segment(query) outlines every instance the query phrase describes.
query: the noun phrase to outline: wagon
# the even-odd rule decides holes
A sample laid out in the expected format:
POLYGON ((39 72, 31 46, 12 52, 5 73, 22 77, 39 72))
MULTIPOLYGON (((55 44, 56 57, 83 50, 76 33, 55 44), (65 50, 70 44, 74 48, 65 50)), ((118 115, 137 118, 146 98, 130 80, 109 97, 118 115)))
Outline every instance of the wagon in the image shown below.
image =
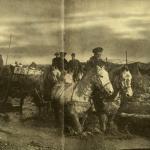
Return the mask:
POLYGON ((43 76, 44 72, 42 70, 33 68, 24 67, 20 67, 4 66, 3 70, 1 71, 0 78, 0 111, 3 112, 10 110, 12 111, 15 110, 19 111, 22 115, 22 109, 25 97, 30 96, 32 97, 34 102, 39 108, 39 113, 40 111, 42 106, 47 106, 49 102, 44 100, 43 91, 43 76), (8 102, 8 99, 9 97, 14 98, 19 98, 20 101, 18 105, 16 106, 12 106, 12 104, 8 102))

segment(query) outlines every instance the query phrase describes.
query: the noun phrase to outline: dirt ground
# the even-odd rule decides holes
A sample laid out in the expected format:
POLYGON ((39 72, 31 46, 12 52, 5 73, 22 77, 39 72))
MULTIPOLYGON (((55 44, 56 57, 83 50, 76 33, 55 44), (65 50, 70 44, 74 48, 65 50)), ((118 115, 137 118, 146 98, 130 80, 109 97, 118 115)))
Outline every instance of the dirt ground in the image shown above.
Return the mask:
POLYGON ((0 114, 0 150, 111 150, 122 149, 145 148, 150 148, 150 144, 149 139, 146 138, 133 135, 131 136, 113 136, 97 134, 98 135, 88 136, 83 138, 79 137, 61 136, 58 131, 59 130, 54 127, 54 120, 51 114, 48 118, 44 119, 34 117, 32 117, 37 115, 37 108, 30 102, 31 103, 26 102, 23 109, 23 116, 20 116, 20 114, 16 112, 11 112, 4 114, 0 114))

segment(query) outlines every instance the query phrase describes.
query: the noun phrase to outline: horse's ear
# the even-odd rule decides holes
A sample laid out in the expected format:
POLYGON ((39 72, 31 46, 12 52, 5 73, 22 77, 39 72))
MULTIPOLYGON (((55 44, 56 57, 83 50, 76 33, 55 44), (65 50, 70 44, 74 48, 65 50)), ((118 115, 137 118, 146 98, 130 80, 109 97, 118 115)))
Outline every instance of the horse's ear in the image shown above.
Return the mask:
POLYGON ((106 69, 104 64, 103 66, 102 64, 101 68, 104 69, 106 69))
POLYGON ((96 71, 98 71, 102 69, 102 67, 98 65, 96 65, 96 71))

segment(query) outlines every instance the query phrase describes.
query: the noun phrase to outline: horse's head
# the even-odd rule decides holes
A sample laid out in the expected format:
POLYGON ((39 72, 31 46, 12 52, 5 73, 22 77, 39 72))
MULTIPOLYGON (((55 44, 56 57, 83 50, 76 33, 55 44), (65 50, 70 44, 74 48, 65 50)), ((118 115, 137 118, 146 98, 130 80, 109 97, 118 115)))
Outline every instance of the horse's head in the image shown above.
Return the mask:
POLYGON ((96 72, 95 76, 92 77, 93 80, 97 87, 102 88, 103 88, 103 89, 108 95, 112 95, 114 91, 110 80, 109 75, 104 66, 100 67, 102 66, 96 66, 96 72))
POLYGON ((51 77, 54 82, 58 82, 60 78, 61 74, 61 72, 56 68, 52 68, 51 73, 51 77))
POLYGON ((61 73, 58 69, 51 66, 49 68, 45 70, 45 78, 47 82, 55 83, 59 81, 61 74, 61 73))
POLYGON ((131 86, 132 76, 127 66, 125 67, 123 67, 123 68, 120 75, 120 89, 122 90, 123 94, 125 94, 126 97, 131 97, 133 95, 133 91, 131 86))

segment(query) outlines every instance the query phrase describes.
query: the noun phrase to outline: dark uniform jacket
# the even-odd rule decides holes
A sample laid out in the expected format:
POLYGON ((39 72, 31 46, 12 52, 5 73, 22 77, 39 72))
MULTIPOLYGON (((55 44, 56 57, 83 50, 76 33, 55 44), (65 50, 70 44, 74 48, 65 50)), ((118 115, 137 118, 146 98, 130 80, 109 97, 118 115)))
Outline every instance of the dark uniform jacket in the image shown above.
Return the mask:
POLYGON ((80 62, 78 61, 80 60, 74 59, 75 60, 70 60, 68 64, 69 69, 68 67, 69 71, 74 72, 78 72, 80 70, 81 66, 80 62))
POLYGON ((78 80, 78 75, 80 71, 81 73, 82 69, 81 64, 79 60, 75 59, 74 60, 70 60, 68 64, 68 70, 73 73, 73 77, 74 81, 78 80))
POLYGON ((64 58, 65 59, 59 58, 58 61, 58 68, 60 71, 67 70, 68 70, 68 61, 64 58))
POLYGON ((59 59, 61 58, 57 57, 54 57, 56 58, 53 58, 52 62, 52 66, 54 66, 56 68, 60 67, 59 66, 59 59))
POLYGON ((86 66, 86 70, 90 68, 92 68, 98 65, 99 66, 103 66, 104 65, 105 67, 105 62, 101 59, 96 59, 93 55, 87 62, 86 66))

